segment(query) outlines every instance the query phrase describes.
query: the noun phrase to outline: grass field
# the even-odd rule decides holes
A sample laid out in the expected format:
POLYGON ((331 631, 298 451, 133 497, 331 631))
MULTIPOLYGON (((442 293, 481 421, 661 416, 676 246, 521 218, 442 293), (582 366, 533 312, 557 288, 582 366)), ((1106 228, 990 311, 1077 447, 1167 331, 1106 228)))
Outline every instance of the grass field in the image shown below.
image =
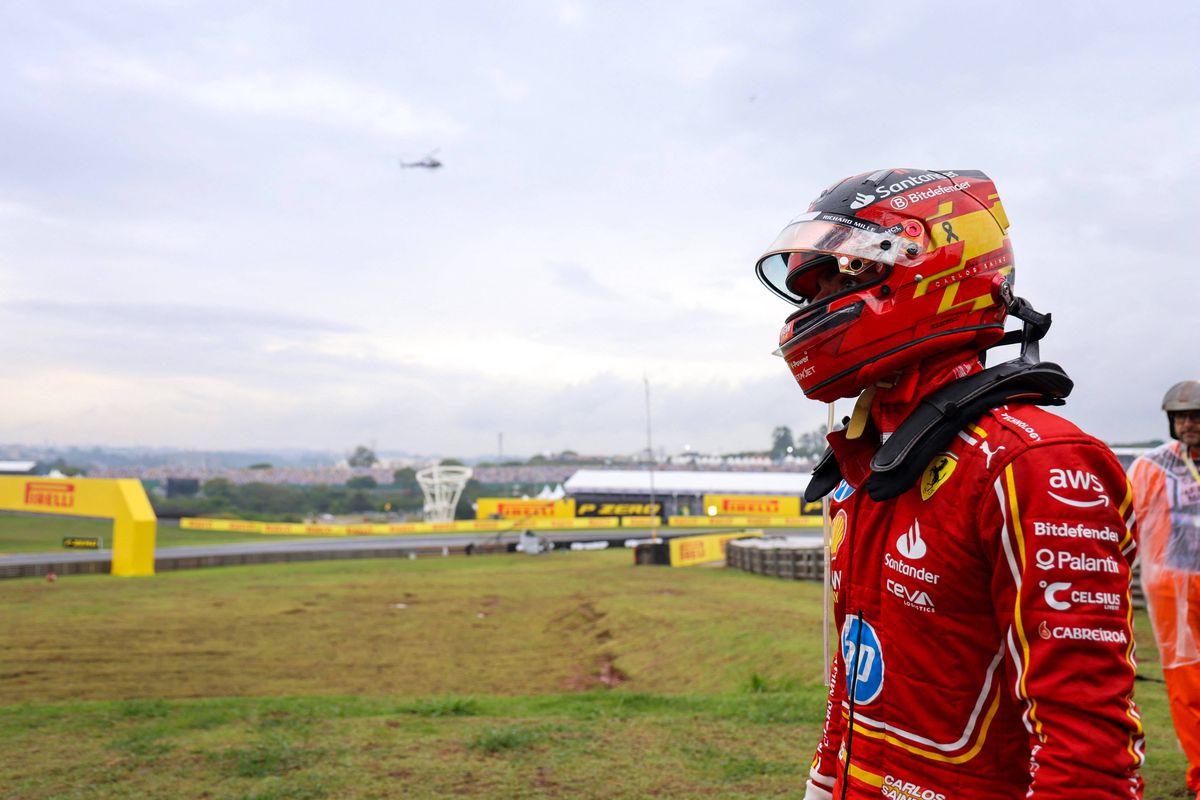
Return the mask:
MULTIPOLYGON (((101 537, 105 548, 111 548, 112 523, 108 521, 82 518, 77 519, 37 515, 0 513, 0 556, 21 553, 62 551, 62 537, 101 537)), ((159 523, 157 530, 157 546, 164 547, 256 541, 279 541, 293 537, 235 532, 185 530, 173 525, 159 523)))
MULTIPOLYGON (((723 569, 634 568, 627 550, 545 555, 310 563, 173 572, 142 580, 76 575, 51 583, 35 578, 0 582, 5 647, 0 651, 0 798, 441 798, 445 797, 714 798, 798 797, 823 713, 819 585, 774 580, 723 569)), ((1138 696, 1148 733, 1147 799, 1182 798, 1183 760, 1170 729, 1162 683, 1138 683, 1138 696)), ((1138 619, 1141 672, 1154 679, 1161 675, 1144 616, 1138 619)))

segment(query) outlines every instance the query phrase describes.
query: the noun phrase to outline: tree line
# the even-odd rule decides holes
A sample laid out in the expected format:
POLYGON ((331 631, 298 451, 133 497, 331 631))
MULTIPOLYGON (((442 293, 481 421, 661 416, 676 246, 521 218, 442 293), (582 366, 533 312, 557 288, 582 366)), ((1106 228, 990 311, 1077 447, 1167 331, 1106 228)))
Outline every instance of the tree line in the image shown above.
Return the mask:
MULTIPOLYGON (((421 513, 425 501, 412 468, 402 468, 393 472, 393 484, 379 484, 372 476, 354 476, 343 485, 283 485, 258 482, 236 484, 225 478, 213 478, 200 484, 196 493, 167 497, 154 492, 149 496, 159 518, 176 518, 186 516, 225 517, 291 522, 298 522, 324 514, 336 515, 387 513, 409 516, 421 513)), ((482 485, 473 479, 468 481, 457 509, 458 518, 473 518, 472 502, 486 493, 482 485)))

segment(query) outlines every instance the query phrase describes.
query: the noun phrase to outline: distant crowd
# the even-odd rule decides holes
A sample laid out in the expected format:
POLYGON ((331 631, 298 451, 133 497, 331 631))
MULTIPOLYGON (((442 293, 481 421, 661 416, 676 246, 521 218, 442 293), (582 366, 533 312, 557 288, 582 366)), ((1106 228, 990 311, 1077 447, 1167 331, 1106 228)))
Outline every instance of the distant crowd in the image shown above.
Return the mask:
POLYGON ((113 478, 132 478, 165 481, 169 478, 195 478, 203 482, 216 478, 224 478, 234 484, 262 483, 276 485, 343 485, 352 477, 371 476, 379 485, 392 485, 394 469, 375 467, 265 468, 252 469, 202 468, 183 466, 160 466, 148 467, 122 466, 118 467, 96 467, 88 471, 88 477, 113 478))
MULTIPOLYGON (((165 481, 169 478, 194 478, 203 482, 216 478, 223 478, 235 484, 262 483, 276 485, 343 485, 353 477, 370 476, 378 485, 392 485, 395 471, 390 467, 357 467, 337 466, 308 468, 288 467, 256 468, 202 468, 191 466, 115 467, 94 467, 88 470, 89 477, 118 478, 165 481)), ((474 479, 484 484, 555 484, 563 482, 580 469, 638 469, 641 465, 630 464, 598 465, 545 464, 533 465, 482 466, 474 468, 474 479)), ((803 472, 811 469, 811 462, 788 458, 779 463, 763 458, 729 458, 724 460, 661 463, 655 467, 660 470, 803 472)))

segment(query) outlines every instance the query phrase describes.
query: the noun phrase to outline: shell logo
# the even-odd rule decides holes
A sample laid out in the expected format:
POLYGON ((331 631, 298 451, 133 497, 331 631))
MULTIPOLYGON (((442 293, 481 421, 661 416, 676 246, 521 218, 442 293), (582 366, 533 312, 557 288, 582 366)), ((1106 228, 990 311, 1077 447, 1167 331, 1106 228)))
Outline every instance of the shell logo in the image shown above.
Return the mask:
POLYGON ((848 517, 845 510, 839 510, 832 521, 831 528, 831 555, 836 555, 840 546, 845 539, 848 523, 848 517))

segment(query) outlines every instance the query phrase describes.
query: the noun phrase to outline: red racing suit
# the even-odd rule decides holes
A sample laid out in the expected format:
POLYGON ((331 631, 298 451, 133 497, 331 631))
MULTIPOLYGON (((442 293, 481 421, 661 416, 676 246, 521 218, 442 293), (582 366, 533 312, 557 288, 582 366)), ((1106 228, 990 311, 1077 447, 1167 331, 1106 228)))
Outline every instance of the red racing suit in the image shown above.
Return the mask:
POLYGON ((988 411, 932 460, 916 485, 891 500, 873 501, 862 487, 877 441, 847 440, 840 431, 829 437, 845 480, 832 493, 831 579, 840 644, 832 669, 824 731, 812 765, 807 797, 841 797, 849 757, 847 798, 896 798, 902 800, 963 800, 1140 798, 1144 732, 1132 698, 1135 672, 1129 573, 1136 549, 1131 492, 1122 468, 1106 446, 1063 419, 1035 405, 1015 404, 988 411))

